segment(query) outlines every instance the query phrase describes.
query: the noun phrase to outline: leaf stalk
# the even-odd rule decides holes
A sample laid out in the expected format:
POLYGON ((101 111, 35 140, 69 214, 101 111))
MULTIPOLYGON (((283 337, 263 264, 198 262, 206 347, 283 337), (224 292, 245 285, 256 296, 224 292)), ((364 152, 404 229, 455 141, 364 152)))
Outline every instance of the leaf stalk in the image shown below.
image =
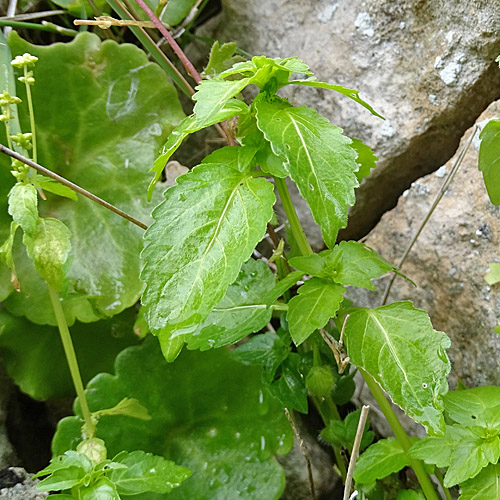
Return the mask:
MULTIPOLYGON (((397 440, 404 452, 408 454, 411 444, 409 438, 385 396, 384 392, 372 376, 362 368, 358 367, 367 385, 382 411, 393 431, 397 440)), ((409 460, 427 500, 439 500, 429 477, 425 471, 423 464, 420 460, 415 459, 408 455, 409 460)))
POLYGON ((90 439, 94 437, 95 427, 88 405, 80 372, 76 355, 67 323, 65 315, 60 300, 59 292, 48 284, 50 300, 52 304, 69 369, 82 412, 84 420, 84 428, 85 438, 90 439))

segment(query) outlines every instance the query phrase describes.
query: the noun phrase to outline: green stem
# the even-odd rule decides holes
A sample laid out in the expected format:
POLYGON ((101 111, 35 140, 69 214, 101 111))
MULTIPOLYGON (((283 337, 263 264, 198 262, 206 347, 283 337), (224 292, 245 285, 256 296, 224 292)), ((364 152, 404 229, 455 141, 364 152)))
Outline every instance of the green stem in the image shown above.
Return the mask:
MULTIPOLYGON (((341 419, 336 406, 330 395, 322 401, 317 397, 312 398, 320 414, 325 426, 332 420, 341 420, 341 419)), ((332 447, 338 468, 342 478, 343 483, 345 483, 347 472, 344 457, 341 452, 340 447, 332 445, 332 447)))
POLYGON ((285 180, 280 178, 275 177, 274 180, 283 206, 291 227, 292 233, 301 252, 304 256, 312 254, 313 252, 302 227, 296 212, 287 187, 285 180))
MULTIPOLYGON (((408 453, 411 445, 409 438, 398 419, 386 397, 383 391, 372 376, 362 368, 358 367, 367 385, 380 407, 392 429, 401 447, 405 453, 408 453)), ((423 464, 420 460, 414 459, 408 455, 409 461, 416 475, 422 489, 427 500, 439 500, 436 493, 429 477, 425 471, 423 464)))
MULTIPOLYGON (((7 138, 7 143, 9 147, 9 149, 13 149, 12 141, 11 138, 11 134, 10 125, 8 120, 7 120, 3 123, 5 123, 6 134, 7 138)), ((9 112, 9 108, 8 106, 8 110, 9 112)))
POLYGON ((84 420, 85 438, 90 439, 94 437, 95 428, 88 405, 73 344, 63 309, 60 300, 58 291, 50 286, 48 286, 50 298, 56 319, 67 361, 73 382, 82 412, 84 420))
POLYGON ((0 20, 0 26, 9 26, 14 28, 18 28, 33 29, 44 31, 53 32, 68 36, 76 36, 77 32, 74 30, 58 26, 52 23, 44 24, 35 23, 19 21, 9 20, 0 20))
POLYGON ((28 105, 32 138, 33 160, 35 162, 37 162, 37 147, 36 136, 35 119, 33 106, 31 92, 31 86, 27 82, 28 74, 28 70, 27 66, 24 66, 24 74, 28 105))
POLYGON ((442 488, 446 498, 446 500, 452 500, 452 498, 449 489, 444 486, 444 477, 441 471, 438 467, 435 467, 435 471, 434 474, 438 480, 442 488))

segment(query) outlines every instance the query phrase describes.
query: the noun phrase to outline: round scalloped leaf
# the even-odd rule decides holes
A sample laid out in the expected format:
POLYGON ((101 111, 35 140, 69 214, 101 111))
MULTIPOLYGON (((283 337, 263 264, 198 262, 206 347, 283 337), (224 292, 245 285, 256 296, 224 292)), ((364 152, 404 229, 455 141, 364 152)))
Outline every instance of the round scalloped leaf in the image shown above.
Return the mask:
MULTIPOLYGON (((144 222, 148 222, 152 207, 146 203, 146 192, 150 179, 149 171, 160 145, 164 144, 167 134, 184 117, 177 96, 166 75, 157 65, 149 62, 143 51, 130 44, 119 45, 112 41, 101 42, 97 36, 89 33, 81 33, 70 43, 40 47, 29 44, 13 32, 8 39, 14 56, 28 51, 39 58, 34 70, 35 84, 32 88, 38 139, 39 162, 144 222)), ((58 218, 66 224, 72 233, 72 250, 69 257, 70 264, 64 286, 63 299, 80 299, 73 306, 74 317, 86 321, 114 315, 135 303, 142 289, 139 274, 143 230, 93 202, 80 196, 77 202, 47 193, 48 201, 39 203, 40 216, 58 218)), ((21 279, 21 293, 12 309, 29 315, 31 321, 55 324, 52 313, 37 305, 39 299, 43 301, 44 286, 30 286, 36 279, 32 277, 24 287, 21 279), (40 317, 32 312, 42 310, 40 317)), ((30 130, 23 86, 18 85, 18 93, 24 102, 19 107, 23 130, 30 130)))
MULTIPOLYGON (((34 398, 42 400, 74 396, 74 390, 58 330, 56 327, 34 324, 21 317, 16 317, 3 310, 0 314, 0 355, 8 373, 22 391, 34 398)), ((129 346, 136 344, 138 340, 133 331, 133 327, 136 311, 132 308, 110 319, 90 324, 76 323, 71 327, 71 333, 84 382, 88 381, 98 373, 112 369, 114 360, 119 352, 129 346)))
MULTIPOLYGON (((143 345, 127 349, 118 356, 116 364, 116 375, 100 374, 88 385, 87 395, 91 411, 111 407, 125 397, 137 398, 147 409, 152 419, 147 422, 123 416, 101 417, 96 434, 105 441, 110 457, 122 450, 142 450, 160 455, 192 470, 193 474, 182 486, 169 494, 169 500, 211 500, 243 497, 247 500, 278 499, 284 488, 283 471, 273 458, 274 453, 285 454, 291 449, 292 435, 281 406, 262 389, 260 369, 246 366, 234 360, 231 351, 224 348, 205 352, 186 351, 172 364, 165 362, 156 340, 148 338, 143 345)), ((59 454, 76 445, 80 437, 81 420, 77 417, 69 417, 60 422, 53 444, 54 453, 59 454)))

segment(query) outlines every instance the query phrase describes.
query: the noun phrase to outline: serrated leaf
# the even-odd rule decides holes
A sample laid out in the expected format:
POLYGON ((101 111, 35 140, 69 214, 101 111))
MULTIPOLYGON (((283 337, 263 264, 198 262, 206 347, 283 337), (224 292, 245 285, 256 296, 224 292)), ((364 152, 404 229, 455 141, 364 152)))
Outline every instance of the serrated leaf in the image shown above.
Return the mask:
POLYGON ((359 170, 355 173, 359 183, 366 177, 370 175, 372 169, 376 168, 376 162, 378 159, 375 155, 371 148, 358 139, 352 138, 351 147, 356 150, 357 156, 356 161, 359 166, 359 170))
POLYGON ((224 165, 202 164, 177 180, 178 184, 165 192, 165 201, 153 211, 155 221, 144 235, 147 245, 142 254, 144 268, 141 277, 146 284, 143 300, 150 329, 178 335, 193 332, 224 296, 229 285, 235 281, 242 265, 250 256, 256 245, 265 234, 267 222, 271 219, 273 205, 275 201, 272 184, 261 178, 254 178, 224 165))
POLYGON ((54 180, 49 178, 45 178, 41 176, 37 176, 36 181, 36 185, 45 191, 50 192, 59 196, 65 197, 78 202, 78 197, 74 191, 68 187, 54 180))
MULTIPOLYGON (((331 419, 328 423, 327 427, 320 432, 323 439, 336 446, 341 446, 346 448, 351 454, 357 431, 357 429, 361 413, 361 410, 357 410, 348 414, 344 421, 340 420, 331 419)), ((371 444, 375 436, 373 432, 369 430, 369 423, 366 422, 360 446, 360 451, 362 451, 371 444)))
POLYGON ((330 279, 345 286, 355 286, 375 290, 375 286, 371 280, 378 278, 390 270, 396 272, 396 268, 389 263, 376 252, 362 243, 351 241, 343 241, 332 249, 324 251, 318 254, 313 254, 306 256, 295 257, 289 260, 291 265, 311 275, 330 279))
MULTIPOLYGON (((293 439, 291 430, 280 406, 265 391, 260 382, 260 369, 245 366, 233 360, 230 351, 222 349, 200 353, 196 351, 184 351, 173 364, 168 364, 163 358, 155 338, 148 338, 140 347, 124 350, 117 359, 116 376, 101 374, 89 384, 87 394, 91 411, 112 406, 125 397, 134 397, 149 410, 153 420, 146 422, 122 416, 102 417, 98 425, 97 434, 104 439, 110 456, 123 450, 132 451, 139 449, 164 457, 192 470, 194 476, 168 495, 173 500, 210 500, 214 498, 235 498, 244 494, 246 500, 278 499, 284 487, 283 472, 272 457, 273 452, 285 453, 290 450, 293 439)), ((81 419, 72 417, 60 421, 53 445, 53 451, 57 454, 76 444, 80 435, 81 419)))
POLYGON ((271 320, 272 310, 262 298, 275 287, 275 277, 266 264, 262 261, 251 259, 244 263, 236 281, 230 285, 223 299, 215 307, 202 324, 197 326, 194 332, 184 338, 189 349, 199 349, 203 351, 212 348, 216 348, 235 343, 250 334, 259 331, 271 320))
POLYGON ((479 136, 481 140, 479 152, 478 163, 479 170, 482 172, 484 181, 491 201, 494 205, 500 205, 500 120, 490 120, 484 127, 479 136))
POLYGON ((238 94, 251 82, 251 78, 244 78, 240 80, 233 80, 229 81, 218 79, 204 80, 196 88, 197 92, 193 95, 193 99, 196 103, 194 107, 194 112, 198 121, 211 122, 218 117, 229 101, 238 94))
POLYGON ((380 118, 385 119, 383 116, 378 113, 365 101, 359 97, 359 91, 352 89, 347 88, 340 85, 326 83, 317 81, 314 77, 306 80, 293 80, 286 83, 288 84, 299 85, 333 90, 346 96, 353 100, 364 107, 368 110, 374 115, 380 118))
MULTIPOLYGON (((151 207, 146 203, 145 192, 150 179, 149 169, 160 145, 164 143, 169 132, 184 116, 174 88, 161 68, 149 62, 145 52, 130 44, 119 45, 111 41, 101 42, 98 36, 90 33, 81 33, 70 43, 60 43, 47 46, 35 46, 23 41, 13 30, 8 40, 14 55, 28 52, 40 58, 34 70, 36 82, 32 89, 37 129, 39 162, 144 222, 149 222, 151 207)), ((78 202, 51 196, 47 202, 39 202, 40 216, 60 219, 70 228, 72 235, 72 248, 62 301, 73 300, 73 315, 85 321, 109 317, 136 303, 142 289, 139 273, 143 231, 92 201, 82 198, 78 202)), ((55 319, 46 304, 38 305, 38 297, 45 296, 46 286, 24 287, 21 275, 21 294, 11 294, 10 299, 16 298, 16 314, 29 312, 32 320, 39 321, 32 311, 39 312, 43 320, 55 324, 55 319)), ((18 94, 24 101, 18 107, 24 131, 30 129, 24 86, 19 86, 18 94)), ((27 279, 33 283, 37 271, 33 268, 27 271, 31 277, 27 279)), ((5 307, 12 308, 9 299, 5 307)))
POLYGON ((454 421, 464 426, 472 427, 475 426, 483 426, 487 428, 495 427, 500 428, 500 414, 496 411, 489 410, 497 410, 500 406, 500 387, 496 386, 484 386, 458 391, 451 391, 443 397, 445 413, 454 421))
POLYGON ((81 469, 83 474, 89 473, 93 470, 93 465, 89 458, 85 454, 77 452, 73 450, 68 450, 62 455, 52 458, 49 465, 32 477, 36 478, 51 474, 59 470, 71 468, 76 469, 81 469))
POLYGON ((290 333, 294 342, 298 346, 303 342, 318 328, 322 328, 336 313, 342 301, 345 288, 341 285, 318 278, 312 278, 304 283, 298 290, 298 295, 292 298, 288 305, 287 319, 289 324, 290 333))
POLYGON ((448 389, 446 377, 450 370, 450 363, 445 351, 450 345, 450 340, 444 333, 434 330, 429 318, 425 312, 414 308, 410 302, 396 302, 396 303, 374 309, 354 308, 349 311, 350 315, 345 328, 345 341, 351 362, 369 372, 395 402, 414 420, 437 433, 444 432, 444 422, 441 399, 448 389))
POLYGON ((57 219, 47 218, 38 218, 35 228, 29 233, 25 232, 23 238, 23 242, 26 246, 26 250, 29 256, 33 261, 35 267, 42 277, 52 287, 61 291, 64 274, 63 267, 68 257, 71 247, 71 233, 64 223, 57 219))
POLYGON ((223 164, 244 173, 248 173, 252 171, 256 162, 254 159, 259 148, 255 146, 243 145, 245 146, 227 146, 216 150, 204 158, 203 163, 210 164, 223 164))
POLYGON ((332 125, 314 110, 306 107, 293 107, 283 100, 266 101, 262 98, 253 102, 257 113, 257 125, 271 145, 273 152, 286 160, 286 167, 291 178, 297 185, 301 194, 309 204, 314 219, 320 225, 323 237, 328 247, 333 247, 339 229, 347 225, 347 210, 355 201, 354 190, 358 185, 355 173, 358 169, 355 159, 355 152, 350 146, 350 139, 342 135, 341 129, 332 125))
MULTIPOLYGON (((0 355, 7 372, 23 392, 38 400, 57 399, 74 396, 74 389, 57 327, 34 324, 22 317, 16 317, 10 314, 5 309, 0 312, 0 355)), ((76 322, 71 328, 71 334, 84 383, 88 381, 99 372, 112 370, 114 360, 118 353, 126 347, 136 344, 138 340, 132 329, 135 313, 132 308, 110 319, 88 324, 76 322)))
POLYGON ((487 466, 475 477, 461 484, 461 493, 460 500, 500 500, 500 464, 487 466))
POLYGON ((181 123, 171 132, 166 143, 162 149, 162 153, 155 159, 154 164, 150 171, 154 173, 154 177, 151 181, 148 188, 148 200, 151 199, 155 185, 159 180, 164 169, 168 161, 182 143, 186 137, 193 133, 202 129, 233 117, 248 112, 248 107, 244 102, 234 99, 230 99, 211 120, 205 120, 201 119, 196 115, 191 115, 183 119, 181 123))
POLYGON ((245 60, 240 56, 233 56, 237 47, 237 43, 225 43, 220 45, 217 39, 212 46, 208 63, 203 72, 202 76, 209 78, 213 78, 238 62, 242 62, 245 60))
POLYGON ((354 481, 362 483, 369 483, 387 476, 411 464, 409 458, 403 450, 395 438, 383 439, 372 445, 358 458, 354 472, 354 481))
POLYGON ((63 469, 59 469, 55 471, 48 477, 44 479, 37 484, 37 489, 41 491, 53 491, 69 489, 76 485, 82 483, 85 475, 85 471, 78 467, 68 467, 63 469))
POLYGON ((168 493, 178 486, 191 475, 191 471, 161 457, 142 451, 134 451, 130 453, 126 452, 122 452, 112 460, 127 466, 125 469, 114 469, 107 475, 116 487, 117 491, 120 495, 136 495, 147 492, 164 493, 168 493))
POLYGON ((500 282, 500 263, 497 263, 493 262, 489 264, 490 269, 484 278, 487 283, 491 286, 496 284, 500 282))
POLYGON ((17 183, 11 190, 8 197, 9 203, 9 207, 8 212, 16 223, 27 233, 34 233, 37 225, 38 217, 38 197, 36 189, 32 184, 17 183))
POLYGON ((107 478, 104 477, 99 479, 94 483, 86 487, 80 488, 78 492, 80 496, 80 500, 120 500, 120 497, 118 493, 114 484, 107 478))

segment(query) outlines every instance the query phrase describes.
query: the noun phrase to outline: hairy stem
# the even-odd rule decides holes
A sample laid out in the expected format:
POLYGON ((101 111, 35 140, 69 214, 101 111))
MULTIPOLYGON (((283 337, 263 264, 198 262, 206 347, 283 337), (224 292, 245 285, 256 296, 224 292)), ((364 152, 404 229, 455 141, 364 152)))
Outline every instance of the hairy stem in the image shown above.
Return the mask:
MULTIPOLYGON (((411 445, 409 438, 398 419, 390 404, 387 400, 384 393, 378 384, 372 376, 362 368, 358 367, 366 383, 376 400, 393 431, 398 442, 405 453, 408 453, 411 445)), ((429 477, 425 471, 423 464, 420 460, 414 459, 408 455, 410 464, 414 471, 427 500, 439 500, 429 477)))
POLYGON ((290 225, 292 233, 295 239, 301 253, 305 256, 312 254, 313 252, 309 243, 299 220, 288 190, 285 180, 277 177, 274 177, 275 184, 290 225))
POLYGON ((87 402, 85 393, 74 348, 63 309, 60 301, 59 292, 50 286, 48 286, 50 298, 56 319, 65 354, 73 382, 83 415, 84 420, 85 438, 89 439, 94 437, 94 426, 87 402))
POLYGON ((1 144, 0 145, 0 152, 18 160, 45 175, 68 187, 74 191, 88 198, 138 226, 143 229, 147 229, 147 225, 141 222, 109 203, 90 192, 86 190, 46 168, 8 148, 1 144))

